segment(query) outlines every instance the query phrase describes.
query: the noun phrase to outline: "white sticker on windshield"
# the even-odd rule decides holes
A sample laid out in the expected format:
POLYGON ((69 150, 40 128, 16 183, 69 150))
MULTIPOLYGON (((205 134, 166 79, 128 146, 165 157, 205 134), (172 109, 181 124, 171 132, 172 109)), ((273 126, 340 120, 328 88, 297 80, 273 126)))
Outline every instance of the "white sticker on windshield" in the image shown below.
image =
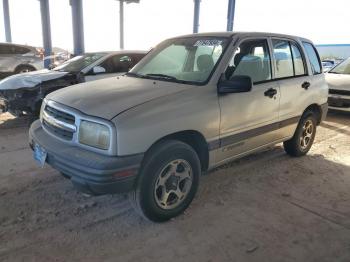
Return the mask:
POLYGON ((216 46, 221 45, 222 41, 223 42, 222 40, 212 39, 205 39, 207 40, 203 39, 205 40, 197 40, 195 44, 193 45, 196 46, 216 46))

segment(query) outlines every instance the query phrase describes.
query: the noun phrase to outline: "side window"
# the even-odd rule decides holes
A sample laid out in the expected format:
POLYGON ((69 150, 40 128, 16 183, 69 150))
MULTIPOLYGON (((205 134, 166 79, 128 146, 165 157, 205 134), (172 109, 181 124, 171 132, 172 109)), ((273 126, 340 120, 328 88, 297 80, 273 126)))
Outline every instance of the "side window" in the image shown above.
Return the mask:
POLYGON ((302 55, 301 54, 300 50, 296 44, 292 43, 291 42, 291 46, 293 58, 295 72, 295 76, 305 75, 305 69, 302 55))
POLYGON ((132 65, 131 65, 132 67, 136 65, 145 55, 143 54, 134 54, 132 58, 133 58, 132 61, 132 65))
POLYGON ((288 41, 282 40, 273 39, 272 41, 273 45, 274 59, 275 57, 275 64, 276 78, 281 78, 294 76, 293 61, 289 43, 288 41))
POLYGON ((227 80, 231 79, 234 75, 245 75, 251 77, 253 83, 256 83, 272 79, 271 78, 271 60, 269 52, 267 40, 259 39, 261 40, 248 40, 243 42, 235 52, 225 72, 225 76, 227 80))
POLYGON ((0 54, 7 54, 5 55, 11 54, 13 53, 10 45, 6 44, 1 44, 0 47, 0 54))
POLYGON ((116 73, 123 72, 128 72, 132 64, 132 58, 128 55, 125 55, 121 56, 117 56, 113 57, 114 62, 115 66, 115 71, 116 73))
POLYGON ((31 51, 27 48, 18 46, 19 47, 14 47, 14 52, 17 54, 25 54, 30 52, 31 51))
POLYGON ((129 55, 116 55, 107 59, 103 62, 102 62, 100 66, 106 69, 106 73, 119 73, 126 72, 128 71, 132 61, 129 55))
POLYGON ((99 66, 103 67, 106 71, 106 73, 113 73, 114 71, 114 65, 113 60, 112 58, 114 57, 109 57, 109 58, 102 62, 99 66))
POLYGON ((303 45, 310 61, 313 73, 314 74, 318 74, 322 73, 322 69, 319 57, 315 49, 312 44, 305 42, 303 42, 303 45))

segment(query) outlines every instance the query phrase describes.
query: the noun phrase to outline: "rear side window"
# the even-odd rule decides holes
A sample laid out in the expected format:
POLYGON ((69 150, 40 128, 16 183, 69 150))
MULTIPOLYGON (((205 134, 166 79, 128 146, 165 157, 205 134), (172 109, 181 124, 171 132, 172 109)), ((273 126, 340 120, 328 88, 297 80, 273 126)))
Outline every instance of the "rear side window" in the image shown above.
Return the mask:
POLYGON ((272 41, 273 45, 273 49, 274 55, 275 60, 276 78, 281 78, 290 77, 294 76, 294 72, 292 55, 289 43, 288 41, 282 40, 273 39, 272 41))
POLYGON ((294 65, 295 73, 296 76, 305 75, 305 68, 302 55, 301 54, 300 50, 296 44, 292 43, 291 42, 291 46, 292 52, 294 65))
POLYGON ((305 42, 303 42, 303 45, 310 61, 310 62, 312 69, 313 74, 320 74, 322 71, 320 60, 315 48, 314 48, 312 44, 305 42))

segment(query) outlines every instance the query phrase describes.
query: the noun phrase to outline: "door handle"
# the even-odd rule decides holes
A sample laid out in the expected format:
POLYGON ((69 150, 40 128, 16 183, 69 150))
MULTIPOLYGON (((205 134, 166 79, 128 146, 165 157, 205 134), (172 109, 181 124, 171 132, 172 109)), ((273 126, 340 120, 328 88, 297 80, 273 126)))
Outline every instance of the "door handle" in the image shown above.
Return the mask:
POLYGON ((307 82, 305 82, 300 86, 306 90, 310 87, 311 83, 310 85, 310 82, 305 81, 307 82))
POLYGON ((264 92, 264 95, 269 97, 272 98, 277 94, 277 90, 273 88, 271 88, 267 90, 264 92))

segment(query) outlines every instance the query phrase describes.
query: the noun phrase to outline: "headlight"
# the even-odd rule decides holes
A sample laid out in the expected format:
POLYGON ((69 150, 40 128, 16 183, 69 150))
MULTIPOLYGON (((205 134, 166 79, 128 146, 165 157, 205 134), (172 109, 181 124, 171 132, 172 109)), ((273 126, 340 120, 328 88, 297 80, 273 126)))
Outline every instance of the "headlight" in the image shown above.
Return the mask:
POLYGON ((41 123, 42 122, 43 116, 43 112, 45 108, 46 102, 46 100, 44 99, 41 106, 39 120, 40 118, 41 123))
POLYGON ((79 142, 82 144, 88 145, 97 148, 106 150, 109 149, 110 143, 110 131, 108 127, 104 125, 84 120, 84 121, 81 122, 79 130, 79 142))

